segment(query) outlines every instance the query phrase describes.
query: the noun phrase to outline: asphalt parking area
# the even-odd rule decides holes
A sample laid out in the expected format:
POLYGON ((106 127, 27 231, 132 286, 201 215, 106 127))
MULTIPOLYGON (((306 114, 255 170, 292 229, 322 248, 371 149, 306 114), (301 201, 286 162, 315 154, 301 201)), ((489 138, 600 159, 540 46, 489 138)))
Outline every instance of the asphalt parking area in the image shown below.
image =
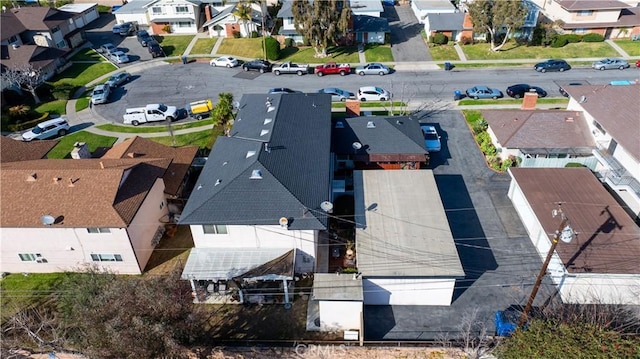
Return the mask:
POLYGON ((235 78, 251 80, 258 78, 262 74, 258 71, 245 71, 241 70, 241 71, 234 75, 232 76, 235 78))
POLYGON ((122 68, 140 61, 147 61, 153 59, 152 55, 148 52, 147 48, 142 46, 137 40, 136 36, 121 36, 112 32, 113 25, 115 24, 115 16, 110 15, 101 15, 99 19, 95 21, 91 25, 85 32, 86 37, 94 49, 98 48, 102 45, 108 43, 114 44, 119 50, 124 52, 131 60, 127 63, 115 65, 122 68))

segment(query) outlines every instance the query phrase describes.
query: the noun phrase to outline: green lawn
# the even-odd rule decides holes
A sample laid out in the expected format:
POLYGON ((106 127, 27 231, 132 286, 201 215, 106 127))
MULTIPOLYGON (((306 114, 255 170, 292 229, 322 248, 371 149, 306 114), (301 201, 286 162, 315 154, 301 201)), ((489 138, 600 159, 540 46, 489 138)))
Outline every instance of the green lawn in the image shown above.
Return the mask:
MULTIPOLYGON (((512 99, 508 98, 506 99, 500 99, 496 100, 490 99, 478 99, 480 100, 466 99, 460 100, 458 103, 459 106, 472 105, 483 105, 504 104, 502 105, 511 104, 521 104, 523 100, 521 99, 512 99)), ((569 100, 566 98, 539 98, 536 103, 543 104, 568 104, 569 100)))
POLYGON ((91 97, 82 97, 78 98, 75 105, 75 109, 76 111, 80 111, 85 109, 89 106, 90 98, 91 97))
POLYGON ((389 45, 369 44, 365 46, 365 57, 367 62, 393 62, 394 59, 389 45))
POLYGON ((217 52, 219 54, 232 55, 252 59, 263 57, 262 44, 262 38, 224 38, 217 52))
MULTIPOLYGON (((112 124, 97 125, 99 129, 112 132, 127 133, 152 133, 167 132, 167 125, 157 126, 144 126, 140 127, 130 126, 124 126, 112 124)), ((174 131, 185 129, 207 126, 212 125, 213 121, 212 119, 197 121, 172 126, 174 131)))
POLYGON ((92 153, 98 149, 103 148, 111 148, 117 139, 116 137, 103 136, 87 132, 88 131, 80 131, 68 135, 61 138, 59 143, 48 153, 48 158, 61 159, 66 158, 70 158, 70 154, 73 149, 74 142, 87 142, 89 149, 92 153))
MULTIPOLYGON (((454 68, 473 68, 496 67, 520 67, 533 68, 533 65, 538 61, 534 61, 530 63, 519 62, 517 63, 485 63, 481 62, 477 63, 453 63, 454 68)), ((438 64, 439 68, 444 68, 444 64, 438 64)), ((574 65, 574 63, 571 64, 574 65)))
POLYGON ((614 40, 615 43, 622 48, 625 52, 631 56, 640 56, 640 41, 634 41, 627 39, 623 40, 614 40))
POLYGON ((167 56, 179 56, 183 55, 187 47, 193 38, 193 35, 173 35, 169 36, 155 35, 154 37, 159 43, 162 47, 164 51, 167 56))
POLYGON ((107 61, 95 51, 91 48, 87 48, 81 50, 73 56, 70 60, 71 61, 91 61, 103 62, 107 61))
POLYGON ((462 110, 462 112, 464 116, 467 123, 472 126, 477 123, 481 120, 483 119, 482 114, 479 110, 462 110))
MULTIPOLYGON (((2 321, 15 313, 19 309, 40 304, 48 300, 50 295, 62 281, 69 274, 63 273, 30 274, 25 275, 21 274, 9 274, 0 281, 0 306, 2 309, 2 321)), ((17 254, 15 259, 18 260, 17 254)))
MULTIPOLYGON (((204 148, 211 149, 214 141, 212 130, 208 128, 208 130, 174 136, 175 138, 175 146, 179 147, 192 145, 197 146, 200 148, 204 148)), ((171 136, 167 136, 163 137, 154 137, 148 138, 154 141, 170 146, 174 146, 173 140, 171 136)), ((218 131, 220 136, 222 135, 221 131, 218 131)))
POLYGON ((215 44, 218 39, 216 38, 206 38, 204 39, 198 39, 194 45, 190 52, 192 54, 210 54, 215 44))
POLYGON ((62 73, 55 76, 48 82, 52 83, 54 86, 58 86, 64 83, 74 86, 82 86, 101 76, 113 71, 117 69, 114 65, 108 62, 98 63, 93 64, 89 63, 76 63, 74 64, 62 73))
POLYGON ((311 47, 288 48, 282 50, 281 54, 285 54, 279 60, 283 60, 306 64, 313 63, 311 64, 331 62, 344 63, 359 63, 359 57, 357 47, 353 46, 351 47, 333 47, 328 49, 328 56, 325 58, 316 58, 314 49, 311 47))
POLYGON ((51 115, 62 115, 66 114, 66 108, 67 100, 56 100, 50 102, 44 103, 34 109, 37 113, 43 114, 47 112, 51 115))
POLYGON ((453 45, 438 45, 434 46, 429 46, 428 49, 434 61, 447 61, 445 60, 456 61, 460 59, 453 45))
POLYGON ((490 45, 485 43, 470 45, 462 45, 461 47, 469 60, 502 59, 536 59, 559 58, 569 59, 574 58, 588 58, 609 57, 616 56, 617 52, 605 42, 589 43, 574 43, 568 44, 561 48, 557 48, 519 45, 514 42, 509 42, 503 47, 502 51, 496 52, 490 51, 490 45))

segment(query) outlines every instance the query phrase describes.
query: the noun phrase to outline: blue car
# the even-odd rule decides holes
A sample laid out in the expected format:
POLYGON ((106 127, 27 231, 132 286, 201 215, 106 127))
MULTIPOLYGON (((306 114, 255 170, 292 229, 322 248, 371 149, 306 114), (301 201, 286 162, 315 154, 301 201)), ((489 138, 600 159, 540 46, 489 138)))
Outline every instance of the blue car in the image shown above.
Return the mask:
POLYGON ((487 87, 488 86, 474 86, 474 87, 467 89, 466 92, 467 97, 475 99, 495 99, 502 98, 503 94, 500 90, 487 87))

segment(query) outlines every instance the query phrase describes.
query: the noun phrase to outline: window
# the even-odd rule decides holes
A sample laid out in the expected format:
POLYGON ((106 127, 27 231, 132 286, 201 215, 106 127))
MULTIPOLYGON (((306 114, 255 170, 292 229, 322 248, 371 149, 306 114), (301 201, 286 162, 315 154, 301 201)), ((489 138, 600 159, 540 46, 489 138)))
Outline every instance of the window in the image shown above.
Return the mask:
POLYGON ((113 262, 114 261, 121 262, 123 261, 121 255, 117 254, 91 254, 91 257, 93 261, 100 262, 105 261, 109 261, 113 262))
POLYGON ((52 28, 51 31, 52 33, 56 33, 56 32, 60 31, 59 27, 57 26, 56 26, 52 28))
POLYGON ((109 228, 87 228, 87 232, 93 234, 111 233, 109 228))
POLYGON ((577 28, 579 29, 574 29, 573 32, 575 34, 585 34, 587 33, 587 29, 583 28, 577 28))
POLYGON ((15 36, 12 36, 10 37, 8 43, 9 41, 9 45, 10 44, 17 42, 18 40, 17 36, 13 35, 15 36))
POLYGON ((228 234, 227 228, 226 225, 203 225, 203 230, 205 234, 228 234))
POLYGON ((22 262, 23 261, 36 261, 37 258, 41 258, 42 257, 41 254, 23 253, 19 254, 18 254, 22 262))
POLYGON ((159 207, 161 209, 165 208, 164 207, 164 201, 162 201, 159 207))
POLYGON ((162 7, 156 6, 157 7, 152 7, 152 13, 155 15, 160 15, 164 14, 162 7))
POLYGON ((183 28, 187 28, 192 27, 192 23, 190 22, 178 22, 177 25, 177 27, 183 28))
POLYGON ((581 17, 592 16, 593 14, 593 10, 581 10, 577 12, 577 16, 581 17))
POLYGON ((55 45, 59 48, 66 48, 67 46, 66 47, 66 42, 63 40, 59 42, 55 45))
POLYGON ((180 14, 189 13, 189 9, 188 6, 176 6, 175 8, 175 12, 178 14, 180 14))

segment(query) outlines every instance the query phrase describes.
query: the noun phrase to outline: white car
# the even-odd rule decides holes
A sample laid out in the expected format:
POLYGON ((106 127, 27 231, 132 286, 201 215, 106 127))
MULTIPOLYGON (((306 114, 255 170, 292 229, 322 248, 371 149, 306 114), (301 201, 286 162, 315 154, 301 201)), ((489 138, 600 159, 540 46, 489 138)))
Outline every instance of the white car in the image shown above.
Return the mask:
POLYGON ((220 67, 225 67, 230 68, 238 66, 239 64, 238 60, 236 58, 229 56, 221 56, 223 57, 216 58, 211 60, 210 63, 211 66, 220 67))
POLYGON ((108 101, 108 97, 110 92, 110 88, 109 85, 105 84, 100 84, 102 85, 97 85, 94 89, 92 93, 91 99, 91 103, 94 105, 107 103, 108 101))
POLYGON ((98 51, 106 56, 107 56, 113 52, 117 51, 117 47, 111 43, 107 43, 102 45, 98 48, 98 51))
POLYGON ((386 66, 382 64, 378 63, 370 63, 363 66, 358 66, 355 71, 355 73, 361 76, 368 75, 378 75, 382 76, 390 73, 390 69, 386 66))
POLYGON ((123 52, 121 51, 115 51, 110 54, 110 59, 115 63, 119 64, 126 63, 130 61, 129 57, 123 52))
POLYGON ((430 125, 421 125, 421 129, 425 140, 425 146, 429 152, 437 152, 441 150, 441 143, 440 138, 435 127, 430 125))
POLYGON ((388 91, 380 87, 368 86, 359 88, 356 98, 361 101, 386 101, 392 99, 392 94, 388 91))
POLYGON ((30 130, 22 134, 22 139, 25 141, 29 141, 33 140, 38 139, 44 140, 56 136, 63 136, 69 131, 70 127, 65 117, 58 118, 42 122, 38 124, 30 130))

